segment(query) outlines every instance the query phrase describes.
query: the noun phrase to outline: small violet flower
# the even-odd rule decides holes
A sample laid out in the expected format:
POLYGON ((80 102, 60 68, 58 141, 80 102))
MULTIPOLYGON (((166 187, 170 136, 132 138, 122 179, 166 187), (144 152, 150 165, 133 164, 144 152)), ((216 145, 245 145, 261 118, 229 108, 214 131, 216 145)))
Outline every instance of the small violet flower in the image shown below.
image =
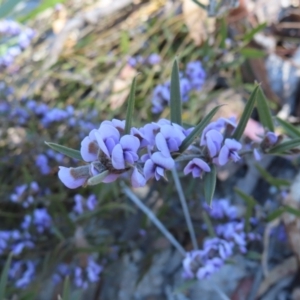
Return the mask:
POLYGON ((191 160, 184 169, 183 171, 185 175, 192 173, 193 178, 200 177, 202 176, 203 172, 210 172, 211 170, 209 166, 206 162, 201 159, 197 158, 195 158, 191 160))
POLYGON ((238 152, 242 147, 242 145, 237 141, 233 139, 226 139, 219 153, 218 161, 221 166, 225 165, 229 160, 234 160, 232 161, 237 162, 240 158, 239 154, 238 156, 238 152))

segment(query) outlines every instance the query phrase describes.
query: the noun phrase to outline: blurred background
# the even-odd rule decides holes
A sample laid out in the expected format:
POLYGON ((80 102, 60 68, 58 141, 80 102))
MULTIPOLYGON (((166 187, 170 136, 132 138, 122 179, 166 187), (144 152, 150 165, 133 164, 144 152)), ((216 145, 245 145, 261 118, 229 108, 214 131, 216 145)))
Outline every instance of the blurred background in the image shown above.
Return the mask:
MULTIPOLYGON (((1 0, 0 11, 0 264, 3 271, 10 252, 14 254, 8 270, 5 294, 2 299, 0 282, 0 299, 27 300, 62 299, 68 276, 70 287, 70 299, 136 300, 257 299, 269 300, 300 299, 300 274, 298 266, 300 257, 300 231, 299 162, 299 156, 279 157, 264 157, 257 168, 253 158, 247 157, 238 164, 219 169, 215 199, 226 199, 226 205, 234 205, 239 217, 251 222, 254 238, 247 243, 247 253, 237 252, 233 259, 212 277, 201 282, 187 281, 182 278, 182 258, 143 214, 123 194, 118 182, 71 190, 66 188, 57 178, 58 166, 76 166, 78 162, 48 148, 45 141, 58 143, 79 150, 81 140, 104 120, 125 119, 126 103, 133 78, 137 75, 136 102, 133 125, 137 127, 169 116, 170 78, 173 60, 177 56, 179 60, 181 94, 183 103, 183 122, 193 126, 215 106, 224 104, 215 117, 240 117, 255 82, 260 82, 269 103, 272 113, 294 127, 278 128, 278 132, 297 137, 293 129, 299 126, 300 108, 299 70, 300 62, 300 2, 296 0, 93 0, 1 0), (235 187, 252 197, 254 210, 247 214, 249 203, 235 194, 235 187), (294 210, 289 213, 281 208, 285 200, 294 210)), ((169 183, 152 181, 146 187, 133 190, 155 213, 186 249, 192 248, 173 180, 169 178, 169 183)), ((185 178, 181 172, 182 182, 200 245, 209 234, 209 226, 219 222, 203 209, 203 185, 196 179, 185 178)), ((246 145, 255 141, 261 129, 255 110, 245 132, 244 141, 246 145)))

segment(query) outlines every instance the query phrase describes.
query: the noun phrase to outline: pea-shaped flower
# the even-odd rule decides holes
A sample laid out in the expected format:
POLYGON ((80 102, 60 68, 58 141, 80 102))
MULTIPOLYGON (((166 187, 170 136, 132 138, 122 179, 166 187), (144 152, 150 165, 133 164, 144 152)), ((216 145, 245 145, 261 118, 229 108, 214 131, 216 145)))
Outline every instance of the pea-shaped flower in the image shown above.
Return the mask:
POLYGON ((157 181, 158 180, 162 177, 164 177, 165 170, 170 170, 174 167, 175 163, 172 157, 166 157, 160 152, 156 152, 151 155, 151 156, 145 163, 144 165, 144 169, 143 169, 146 180, 151 179, 149 178, 155 177, 157 181))
POLYGON ((206 162, 201 159, 197 158, 195 158, 191 160, 184 169, 184 171, 183 171, 185 175, 192 173, 193 178, 200 177, 202 176, 203 172, 210 172, 211 170, 209 166, 206 162))
POLYGON ((240 159, 240 155, 239 157, 238 152, 242 147, 242 145, 237 141, 233 139, 226 139, 223 146, 220 151, 218 159, 219 164, 222 166, 226 164, 229 160, 236 162, 240 159))
POLYGON ((136 161, 138 160, 138 156, 137 152, 139 148, 140 144, 140 142, 138 138, 134 136, 130 135, 125 135, 120 139, 120 143, 119 143, 113 148, 112 153, 112 164, 115 169, 120 170, 125 169, 126 165, 126 162, 130 164, 132 164, 136 161))
POLYGON ((215 157, 219 152, 220 151, 223 140, 223 135, 218 131, 214 129, 212 129, 206 133, 206 144, 209 154, 211 158, 215 157))

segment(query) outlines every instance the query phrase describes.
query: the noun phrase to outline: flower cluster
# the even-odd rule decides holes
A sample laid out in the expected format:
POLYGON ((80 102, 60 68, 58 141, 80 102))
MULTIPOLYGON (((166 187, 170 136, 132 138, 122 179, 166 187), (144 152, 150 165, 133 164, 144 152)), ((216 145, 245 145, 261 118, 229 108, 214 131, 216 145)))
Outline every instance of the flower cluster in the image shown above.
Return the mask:
MULTIPOLYGON (((128 173, 131 177, 131 182, 133 187, 139 187, 144 186, 149 179, 154 178, 158 180, 165 177, 165 170, 171 170, 175 165, 173 154, 179 154, 179 149, 183 141, 194 128, 186 129, 165 119, 161 119, 156 123, 147 124, 141 128, 132 127, 129 134, 124 134, 125 125, 125 121, 114 119, 111 121, 103 121, 98 129, 94 129, 82 140, 80 152, 83 159, 88 165, 75 168, 68 168, 61 166, 58 174, 61 181, 69 188, 75 188, 89 184, 96 184, 100 182, 106 183, 115 181, 121 174, 128 173), (96 177, 102 173, 104 177, 100 176, 101 180, 91 182, 89 179, 96 177)), ((206 172, 212 171, 210 165, 214 164, 218 166, 223 166, 231 161, 236 162, 240 160, 239 152, 242 147, 241 143, 229 137, 234 132, 236 125, 233 119, 227 119, 221 118, 216 121, 209 124, 203 131, 199 141, 194 143, 193 147, 189 147, 188 151, 188 157, 194 157, 187 164, 183 170, 185 175, 191 173, 194 178, 201 177, 206 172)))
POLYGON ((23 207, 26 208, 33 203, 35 195, 37 195, 39 193, 40 189, 38 184, 36 184, 38 183, 34 181, 29 184, 24 184, 16 187, 14 193, 10 195, 10 200, 13 202, 22 204, 23 207))
MULTIPOLYGON (((181 98, 183 102, 188 101, 190 92, 194 90, 195 91, 200 91, 205 81, 206 73, 202 66, 201 61, 193 61, 188 63, 186 67, 185 72, 180 74, 180 82, 181 98)), ((163 109, 164 105, 169 104, 170 100, 170 81, 168 81, 163 84, 157 85, 153 91, 152 100, 152 113, 160 113, 163 109)))
POLYGON ((157 53, 153 53, 146 57, 146 58, 140 55, 135 56, 128 58, 128 64, 132 67, 134 68, 138 66, 139 65, 146 65, 144 64, 152 65, 156 65, 160 63, 161 62, 161 58, 157 53))
POLYGON ((216 272, 223 266, 227 259, 231 257, 237 248, 242 253, 247 253, 247 242, 254 240, 258 240, 261 238, 259 234, 252 232, 246 234, 244 223, 246 221, 238 216, 238 210, 236 206, 231 205, 227 199, 221 199, 212 202, 212 206, 210 209, 205 203, 204 208, 212 219, 218 221, 214 228, 216 234, 216 238, 210 238, 205 241, 202 250, 194 250, 187 253, 183 261, 183 267, 184 271, 183 276, 186 278, 194 278, 201 279, 209 277, 216 272))
POLYGON ((36 33, 30 28, 25 28, 18 23, 14 21, 10 20, 0 20, 0 35, 9 40, 4 40, 8 46, 5 53, 0 57, 0 67, 8 67, 13 64, 16 57, 22 53, 30 44, 36 33))
POLYGON ((96 207, 98 202, 96 196, 97 195, 92 194, 86 199, 82 196, 78 194, 77 193, 74 197, 74 200, 75 204, 73 208, 73 210, 76 214, 80 215, 84 213, 86 211, 93 211, 96 207))
POLYGON ((103 267, 96 262, 92 255, 87 257, 85 266, 83 267, 78 266, 78 265, 62 263, 57 266, 55 274, 53 276, 53 280, 56 284, 60 282, 67 276, 72 278, 75 286, 79 288, 86 289, 88 288, 89 283, 97 282, 100 278, 100 275, 103 269, 103 267))
POLYGON ((25 260, 27 261, 21 260, 23 261, 13 261, 11 265, 10 269, 8 273, 9 280, 11 280, 14 284, 16 288, 21 288, 19 289, 25 288, 31 283, 35 276, 36 270, 36 266, 35 262, 30 260, 25 260))

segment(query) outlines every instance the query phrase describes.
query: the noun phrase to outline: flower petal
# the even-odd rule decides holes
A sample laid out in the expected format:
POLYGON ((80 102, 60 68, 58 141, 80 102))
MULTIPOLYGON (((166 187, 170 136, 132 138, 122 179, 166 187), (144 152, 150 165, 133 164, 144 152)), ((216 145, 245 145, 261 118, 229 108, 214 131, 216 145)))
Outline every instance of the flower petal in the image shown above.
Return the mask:
POLYGON ((151 157, 152 161, 157 165, 160 166, 165 169, 171 170, 175 165, 175 163, 172 157, 166 157, 160 152, 155 152, 151 157))
POLYGON ((125 135, 120 139, 120 143, 123 149, 125 150, 129 150, 135 152, 139 149, 140 143, 139 139, 137 137, 130 135, 125 135))
POLYGON ((143 170, 145 178, 147 181, 154 176, 155 168, 155 166, 152 160, 150 159, 149 159, 145 162, 143 170))
POLYGON ((146 182, 146 180, 144 176, 140 173, 136 167, 135 167, 132 173, 131 179, 131 183, 134 188, 142 187, 145 186, 146 182))
POLYGON ((63 183, 66 186, 71 189, 73 189, 77 188, 81 186, 86 182, 89 177, 88 165, 87 168, 87 173, 85 172, 80 172, 76 171, 81 167, 77 168, 68 168, 61 166, 59 166, 59 170, 58 174, 59 178, 63 183))
POLYGON ((170 152, 165 138, 161 132, 160 132, 156 135, 155 140, 155 142, 157 147, 165 157, 170 157, 170 152))
POLYGON ((119 144, 117 144, 114 148, 112 152, 112 164, 114 168, 118 170, 125 169, 125 163, 123 150, 121 145, 119 144))
POLYGON ((225 144, 221 149, 219 153, 218 162, 219 160, 219 165, 222 166, 226 164, 228 162, 229 158, 230 151, 228 147, 225 144))

